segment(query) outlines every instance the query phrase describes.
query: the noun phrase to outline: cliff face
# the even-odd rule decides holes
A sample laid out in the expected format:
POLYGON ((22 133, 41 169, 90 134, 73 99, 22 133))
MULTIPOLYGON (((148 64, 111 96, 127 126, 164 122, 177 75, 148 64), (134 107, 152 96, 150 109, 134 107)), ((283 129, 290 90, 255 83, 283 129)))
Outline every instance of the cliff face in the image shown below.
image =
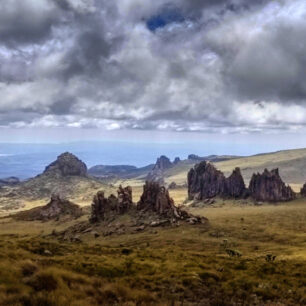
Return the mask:
POLYGON ((289 201, 295 199, 295 194, 289 185, 287 187, 280 177, 278 169, 276 169, 269 171, 266 168, 262 174, 257 173, 253 175, 249 185, 250 194, 255 200, 260 201, 268 201, 272 202, 283 201, 289 201))
POLYGON ((87 174, 87 168, 86 164, 79 159, 74 155, 70 153, 66 152, 58 156, 56 160, 46 167, 44 174, 52 175, 69 176, 80 176, 85 177, 87 174))

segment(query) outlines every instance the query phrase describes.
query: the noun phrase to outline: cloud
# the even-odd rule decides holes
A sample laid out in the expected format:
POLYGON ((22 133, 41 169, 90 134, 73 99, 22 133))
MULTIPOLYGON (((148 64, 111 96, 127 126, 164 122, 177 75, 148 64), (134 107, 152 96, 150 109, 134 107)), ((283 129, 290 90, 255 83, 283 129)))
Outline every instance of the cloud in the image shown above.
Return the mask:
POLYGON ((219 132, 224 133, 240 133, 260 131, 290 130, 305 126, 306 120, 306 91, 305 78, 306 46, 303 42, 306 32, 306 5, 302 0, 284 1, 241 1, 158 0, 145 3, 139 0, 102 1, 86 0, 43 0, 39 2, 32 0, 24 0, 21 4, 15 0, 8 0, 0 4, 0 125, 19 128, 28 126, 34 128, 45 127, 96 128, 108 130, 125 129, 219 132), (149 27, 152 21, 164 20, 159 26, 149 27))

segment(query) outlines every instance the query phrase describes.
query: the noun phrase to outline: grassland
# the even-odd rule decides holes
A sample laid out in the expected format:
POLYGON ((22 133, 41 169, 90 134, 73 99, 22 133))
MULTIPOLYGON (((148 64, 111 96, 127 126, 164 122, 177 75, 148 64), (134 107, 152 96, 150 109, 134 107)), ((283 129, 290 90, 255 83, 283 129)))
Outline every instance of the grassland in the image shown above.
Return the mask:
POLYGON ((243 305, 306 305, 306 204, 303 199, 281 205, 245 206, 238 202, 226 202, 217 207, 189 208, 192 212, 208 217, 211 225, 181 225, 180 227, 158 228, 139 233, 94 238, 91 234, 83 235, 81 243, 69 243, 60 241, 54 233, 88 218, 84 215, 81 220, 74 220, 67 223, 55 222, 29 222, 15 221, 9 218, 0 218, 0 305, 144 305, 243 305), (242 257, 232 257, 227 254, 227 248, 242 253, 242 257), (270 253, 276 256, 275 262, 267 262, 265 258, 270 253))

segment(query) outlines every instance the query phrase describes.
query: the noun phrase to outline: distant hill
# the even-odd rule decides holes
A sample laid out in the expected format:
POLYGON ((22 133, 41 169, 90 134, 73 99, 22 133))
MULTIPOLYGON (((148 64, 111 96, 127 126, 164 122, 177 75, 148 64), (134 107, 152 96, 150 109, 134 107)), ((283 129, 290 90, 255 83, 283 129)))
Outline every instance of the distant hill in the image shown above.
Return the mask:
POLYGON ((123 179, 134 178, 140 176, 144 176, 148 174, 153 168, 155 164, 151 164, 144 167, 141 167, 137 168, 136 166, 126 165, 99 165, 92 167, 88 170, 88 174, 100 178, 106 178, 110 177, 119 178, 125 178, 123 179))
POLYGON ((45 200, 51 197, 52 193, 58 193, 63 195, 74 201, 81 202, 86 201, 88 205, 89 205, 94 194, 101 189, 107 192, 114 192, 115 189, 92 177, 88 175, 86 164, 70 153, 67 152, 60 155, 56 160, 46 167, 43 173, 35 177, 21 183, 15 186, 5 186, 0 189, 0 210, 6 210, 17 209, 24 205, 23 203, 30 201, 45 200))

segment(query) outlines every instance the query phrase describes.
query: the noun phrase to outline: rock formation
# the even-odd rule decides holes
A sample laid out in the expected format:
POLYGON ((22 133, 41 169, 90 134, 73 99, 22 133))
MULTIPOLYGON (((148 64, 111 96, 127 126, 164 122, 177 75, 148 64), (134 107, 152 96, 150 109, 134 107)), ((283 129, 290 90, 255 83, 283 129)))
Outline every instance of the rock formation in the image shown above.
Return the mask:
POLYGON ((295 198, 295 194, 290 187, 285 185, 279 175, 278 169, 272 170, 270 173, 266 168, 263 174, 254 174, 250 182, 248 190, 246 187, 240 170, 237 167, 227 179, 222 172, 217 170, 213 165, 205 161, 203 161, 190 170, 188 174, 188 195, 190 200, 206 200, 218 196, 232 198, 245 198, 250 195, 254 199, 257 201, 270 201, 274 202, 279 201, 288 201, 295 198))
POLYGON ((156 163, 153 168, 148 174, 146 178, 147 182, 148 181, 156 182, 162 185, 164 185, 164 171, 172 167, 173 165, 168 157, 167 157, 163 155, 157 159, 156 163))
POLYGON ((70 217, 77 218, 82 215, 82 209, 77 205, 65 199, 61 198, 61 196, 57 194, 53 194, 51 198, 50 202, 46 205, 42 207, 37 207, 30 210, 21 212, 15 215, 16 219, 28 221, 38 220, 45 221, 62 218, 63 217, 70 217))
POLYGON ((223 173, 215 168, 213 165, 205 161, 202 161, 189 171, 187 179, 188 183, 188 196, 190 200, 202 200, 215 197, 219 195, 222 196, 227 196, 227 184, 226 179, 223 173))
POLYGON ((163 171, 172 167, 172 164, 169 158, 163 155, 158 158, 154 167, 153 170, 161 170, 163 171))
POLYGON ((257 201, 268 201, 272 202, 283 201, 289 201, 295 199, 295 194, 289 185, 287 187, 280 177, 278 169, 276 169, 269 171, 266 168, 262 174, 257 173, 252 176, 249 186, 250 195, 257 201))
POLYGON ((306 182, 301 189, 301 191, 300 192, 303 197, 306 197, 306 182))
POLYGON ((118 203, 117 212, 120 214, 122 214, 126 212, 131 208, 133 204, 132 197, 132 188, 129 186, 124 188, 121 186, 119 186, 118 193, 118 203))
POLYGON ((147 181, 143 188, 143 193, 137 205, 137 210, 144 212, 154 212, 161 217, 165 217, 166 218, 171 219, 172 222, 178 220, 185 220, 189 221, 193 223, 201 223, 201 218, 192 216, 187 213, 174 205, 173 199, 169 196, 169 192, 164 186, 160 186, 157 182, 149 182, 147 181))
POLYGON ((120 186, 118 190, 118 197, 111 195, 106 199, 104 192, 100 191, 94 196, 93 201, 91 208, 92 208, 90 221, 94 223, 95 222, 99 222, 105 220, 114 216, 126 213, 133 205, 132 198, 132 190, 129 186, 124 188, 120 186))
POLYGON ((63 176, 80 176, 85 177, 87 174, 87 168, 86 164, 79 159, 74 155, 70 153, 66 152, 58 156, 56 161, 52 162, 49 166, 47 166, 44 172, 44 174, 58 175, 63 176))
POLYGON ((244 180, 241 174, 240 167, 239 169, 238 167, 234 169, 232 173, 226 180, 227 188, 226 192, 226 196, 236 198, 242 198, 246 197, 248 193, 246 188, 245 185, 244 180))

